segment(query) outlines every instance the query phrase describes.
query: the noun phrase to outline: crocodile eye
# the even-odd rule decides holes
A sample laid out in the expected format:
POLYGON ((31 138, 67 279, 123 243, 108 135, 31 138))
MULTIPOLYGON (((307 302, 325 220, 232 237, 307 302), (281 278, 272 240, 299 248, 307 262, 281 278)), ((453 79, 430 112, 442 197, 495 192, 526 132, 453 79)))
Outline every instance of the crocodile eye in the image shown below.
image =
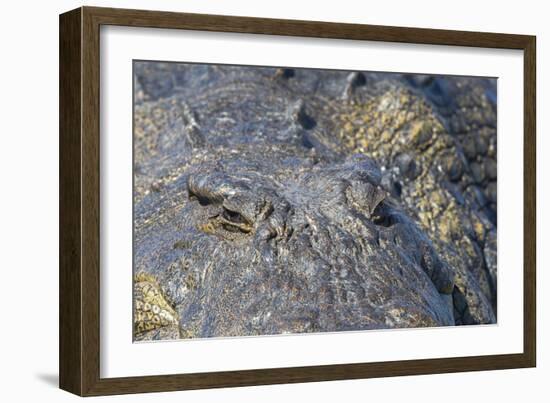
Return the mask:
POLYGON ((222 216, 228 221, 237 224, 246 224, 248 223, 240 213, 230 210, 224 207, 223 210, 222 216))
POLYGON ((225 234, 230 233, 242 233, 247 234, 252 232, 253 228, 252 224, 241 214, 233 210, 228 209, 224 206, 222 212, 210 218, 213 225, 218 228, 224 230, 225 234))

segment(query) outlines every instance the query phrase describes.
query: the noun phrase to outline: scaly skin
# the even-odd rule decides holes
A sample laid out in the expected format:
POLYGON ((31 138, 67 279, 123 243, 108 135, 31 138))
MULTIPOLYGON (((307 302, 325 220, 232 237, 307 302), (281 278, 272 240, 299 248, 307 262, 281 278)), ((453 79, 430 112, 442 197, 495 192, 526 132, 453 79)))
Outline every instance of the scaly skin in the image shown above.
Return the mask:
POLYGON ((462 323, 487 323, 495 320, 491 302, 496 300, 496 274, 487 270, 484 248, 486 237, 496 237, 496 229, 493 223, 468 200, 463 200, 461 189, 467 184, 473 184, 471 170, 458 142, 448 133, 429 105, 408 89, 384 83, 388 88, 379 96, 365 103, 354 104, 350 113, 341 115, 341 138, 352 152, 359 152, 374 156, 387 170, 385 185, 415 219, 431 238, 440 256, 455 268, 456 276, 455 300, 457 299, 455 317, 462 323), (462 298, 466 299, 467 309, 463 307, 462 298), (398 191, 394 186, 398 182, 398 191))
POLYGON ((154 277, 143 273, 138 273, 134 279, 134 333, 136 340, 139 340, 145 335, 153 339, 165 339, 178 338, 179 335, 177 315, 173 308, 167 303, 154 277))
MULTIPOLYGON (((158 306, 178 321, 151 324, 138 309, 134 315, 137 340, 413 327, 496 322, 496 207, 486 201, 492 182, 474 178, 471 159, 466 158, 461 135, 450 131, 450 120, 469 113, 452 105, 471 102, 470 87, 458 84, 461 79, 441 79, 453 90, 434 98, 432 84, 397 75, 241 67, 140 63, 136 65, 135 146, 135 295, 146 303, 165 301, 158 306), (454 101, 441 106, 451 93, 454 101)), ((490 103, 476 99, 484 107, 485 128, 491 125, 490 103)), ((472 79, 467 85, 492 89, 487 82, 472 79)), ((476 132, 472 123, 465 135, 475 139, 476 132)), ((490 151, 497 147, 490 134, 490 151)))

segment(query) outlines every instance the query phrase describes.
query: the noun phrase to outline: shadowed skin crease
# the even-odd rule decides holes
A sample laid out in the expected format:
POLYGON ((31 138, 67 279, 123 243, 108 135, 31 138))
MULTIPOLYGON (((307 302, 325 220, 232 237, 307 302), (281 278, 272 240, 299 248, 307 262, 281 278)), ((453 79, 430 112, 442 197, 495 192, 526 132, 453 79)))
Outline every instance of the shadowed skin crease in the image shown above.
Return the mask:
POLYGON ((496 323, 496 89, 495 80, 372 73, 135 62, 134 156, 134 337, 136 341, 187 338, 219 337, 496 323))

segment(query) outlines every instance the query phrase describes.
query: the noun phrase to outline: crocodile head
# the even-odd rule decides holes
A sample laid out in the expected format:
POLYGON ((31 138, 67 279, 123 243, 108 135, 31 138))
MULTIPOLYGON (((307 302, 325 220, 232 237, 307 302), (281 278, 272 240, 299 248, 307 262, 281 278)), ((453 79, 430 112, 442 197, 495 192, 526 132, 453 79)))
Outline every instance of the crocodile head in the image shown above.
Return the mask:
POLYGON ((448 77, 300 69, 136 62, 134 125, 134 282, 135 334, 137 339, 247 335, 400 327, 496 323, 496 80, 473 77, 448 77), (348 157, 359 152, 373 158, 383 171, 382 180, 375 164, 366 157, 348 157))
POLYGON ((144 198, 136 210, 136 269, 154 277, 167 301, 178 312, 180 337, 207 337, 354 330, 396 327, 442 326, 454 324, 450 294, 453 288, 453 272, 437 255, 430 241, 402 211, 388 198, 380 186, 381 174, 376 164, 366 156, 353 156, 339 162, 324 160, 311 150, 272 145, 263 152, 261 146, 235 148, 212 149, 187 168, 184 173, 153 198, 144 198), (159 212, 140 221, 140 208, 159 212))

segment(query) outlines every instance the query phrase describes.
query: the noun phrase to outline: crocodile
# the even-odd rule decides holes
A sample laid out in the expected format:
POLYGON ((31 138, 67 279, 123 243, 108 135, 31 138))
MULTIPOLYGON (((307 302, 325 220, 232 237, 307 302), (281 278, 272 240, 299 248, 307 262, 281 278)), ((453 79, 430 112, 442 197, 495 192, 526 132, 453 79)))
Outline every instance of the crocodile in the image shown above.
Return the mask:
POLYGON ((134 70, 134 341, 443 326, 496 323, 496 80, 488 78, 412 75, 408 74, 135 61, 134 70))

